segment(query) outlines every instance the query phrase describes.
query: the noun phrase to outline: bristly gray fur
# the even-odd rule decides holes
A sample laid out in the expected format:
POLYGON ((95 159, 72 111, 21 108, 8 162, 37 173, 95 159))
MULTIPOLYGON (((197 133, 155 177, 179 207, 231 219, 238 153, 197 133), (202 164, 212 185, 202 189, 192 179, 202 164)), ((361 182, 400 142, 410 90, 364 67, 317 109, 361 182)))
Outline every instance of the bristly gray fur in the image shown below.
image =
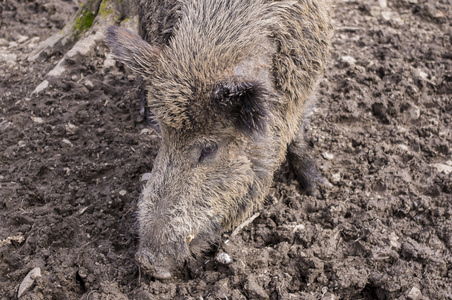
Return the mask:
POLYGON ((149 101, 149 107, 161 121, 175 128, 185 128, 193 126, 205 126, 204 111, 212 113, 209 101, 212 88, 219 80, 224 80, 233 75, 233 67, 248 56, 252 55, 266 37, 270 19, 266 14, 262 1, 236 1, 220 0, 218 1, 186 1, 181 8, 181 20, 176 26, 167 46, 164 51, 167 59, 162 61, 162 65, 153 75, 161 80, 150 83, 150 91, 153 96, 149 101))
POLYGON ((304 115, 326 62, 332 29, 330 23, 327 0, 216 0, 140 0, 140 37, 124 29, 110 28, 107 34, 107 42, 115 57, 144 77, 148 94, 148 104, 160 125, 163 143, 154 162, 151 178, 144 188, 139 204, 140 246, 136 260, 154 276, 161 279, 168 278, 173 270, 194 254, 198 254, 217 237, 219 231, 235 226, 261 205, 270 187, 274 172, 284 160, 288 150, 303 184, 312 192, 321 175, 305 149, 300 131, 304 115))

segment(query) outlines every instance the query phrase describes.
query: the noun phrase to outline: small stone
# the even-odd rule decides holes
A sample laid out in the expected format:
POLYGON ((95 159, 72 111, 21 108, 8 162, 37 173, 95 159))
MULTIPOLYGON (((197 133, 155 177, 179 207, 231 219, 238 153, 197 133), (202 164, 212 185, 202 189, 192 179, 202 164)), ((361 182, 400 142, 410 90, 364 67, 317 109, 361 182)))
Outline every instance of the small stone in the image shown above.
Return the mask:
POLYGON ((78 80, 78 76, 74 74, 74 75, 71 76, 71 78, 73 81, 77 81, 78 80))
POLYGON ((410 291, 407 296, 407 299, 413 300, 417 300, 421 299, 422 295, 421 291, 416 287, 413 287, 410 291))
POLYGON ((28 40, 29 38, 29 37, 22 35, 18 35, 17 41, 18 43, 22 43, 28 40))
POLYGON ((390 243, 391 247, 397 250, 401 248, 401 243, 397 240, 399 240, 399 237, 394 233, 396 232, 391 232, 390 237, 389 235, 390 243))
POLYGON ((421 110, 416 105, 409 103, 408 103, 403 106, 402 117, 402 119, 406 122, 411 122, 416 120, 419 119, 421 112, 421 110))
POLYGON ((378 2, 380 6, 382 9, 386 9, 387 7, 387 0, 378 0, 378 2))
POLYGON ((360 65, 356 66, 356 70, 361 73, 365 73, 366 72, 366 68, 362 66, 358 66, 360 65))
POLYGON ((386 11, 382 11, 381 14, 382 18, 387 21, 392 21, 398 24, 403 24, 404 22, 403 20, 397 12, 396 12, 385 10, 386 11))
POLYGON ((89 90, 93 90, 94 89, 94 85, 90 80, 86 80, 84 83, 85 87, 89 90))
POLYGON ((371 16, 376 17, 380 16, 381 12, 381 7, 379 6, 374 6, 370 7, 370 8, 369 12, 371 16))
POLYGON ((71 143, 68 139, 63 139, 62 141, 63 143, 68 145, 72 147, 73 147, 72 141, 71 143))
POLYGON ((30 43, 36 43, 40 41, 40 37, 36 36, 36 37, 31 38, 30 43))
POLYGON ((17 63, 17 55, 12 53, 0 53, 0 61, 4 61, 8 67, 14 67, 17 63))
POLYGON ((18 43, 15 41, 10 41, 9 44, 9 48, 13 48, 18 46, 18 43))
POLYGON ((381 14, 383 18, 384 19, 388 21, 392 19, 392 13, 388 11, 384 11, 382 12, 381 13, 381 14))
POLYGON ((66 173, 66 175, 69 175, 71 171, 71 169, 67 167, 63 168, 63 169, 66 173))
POLYGON ((332 160, 334 157, 334 155, 328 152, 324 152, 323 154, 322 152, 322 155, 325 159, 330 160, 332 160))
POLYGON ((337 173, 332 174, 331 179, 331 181, 336 183, 340 181, 341 177, 341 175, 339 172, 337 173))
POLYGON ((122 191, 119 191, 119 195, 122 196, 126 195, 127 193, 128 192, 124 190, 120 190, 122 191))
POLYGON ((448 161, 444 164, 442 163, 438 163, 431 165, 436 168, 438 172, 443 173, 447 175, 451 173, 452 173, 452 161, 448 161))
POLYGON ((66 70, 66 69, 63 65, 64 60, 60 60, 60 61, 47 75, 49 76, 58 77, 62 75, 66 70))
POLYGON ((106 68, 106 69, 114 67, 116 65, 116 61, 113 57, 113 55, 109 53, 110 54, 107 54, 103 64, 104 68, 106 68))
POLYGON ((350 56, 344 56, 340 58, 342 59, 341 60, 346 63, 350 66, 354 66, 356 63, 356 59, 350 56))
POLYGON ((445 12, 442 11, 438 11, 436 12, 432 15, 436 18, 443 18, 447 16, 445 12))
POLYGON ((65 125, 65 129, 67 134, 69 135, 73 135, 77 133, 78 127, 72 124, 73 123, 69 123, 65 125))
POLYGON ((405 127, 401 126, 397 126, 397 130, 399 134, 400 133, 402 134, 407 132, 409 130, 405 127))
POLYGON ((44 123, 44 120, 40 117, 31 117, 32 121, 36 123, 40 124, 44 123))
POLYGON ((143 134, 147 134, 152 132, 154 130, 152 130, 148 128, 143 128, 145 129, 142 129, 140 133, 143 134))
POLYGON ((398 144, 397 147, 398 148, 402 151, 404 152, 408 152, 409 150, 408 146, 403 144, 398 144))
POLYGON ((49 82, 48 80, 44 80, 41 84, 39 84, 31 94, 34 95, 32 94, 37 94, 44 90, 45 89, 49 86, 49 82))
POLYGON ((339 299, 335 294, 328 292, 320 299, 325 300, 334 300, 339 299))
POLYGON ((303 224, 298 224, 294 226, 292 230, 293 233, 298 231, 302 231, 305 230, 305 225, 303 224))
POLYGON ((151 177, 151 173, 144 173, 141 177, 141 181, 148 181, 151 177))
POLYGON ((425 81, 428 79, 428 74, 422 71, 421 69, 417 68, 412 71, 412 72, 414 76, 425 81))
POLYGON ((18 294, 18 298, 20 298, 34 283, 35 279, 41 277, 41 270, 39 267, 35 267, 37 268, 32 269, 26 276, 22 282, 19 287, 18 294))
POLYGON ((84 279, 87 278, 87 273, 85 268, 81 267, 78 271, 78 276, 79 274, 80 278, 84 279))
MULTIPOLYGON (((77 215, 82 215, 88 208, 89 207, 84 207, 80 209, 77 213, 77 215)), ((89 239, 89 235, 88 233, 88 237, 89 239)))
POLYGON ((216 261, 222 264, 226 265, 231 263, 232 261, 232 260, 229 254, 225 253, 226 252, 222 252, 218 254, 217 255, 215 258, 216 261))
POLYGON ((416 106, 412 104, 410 108, 409 107, 408 111, 412 119, 417 120, 420 116, 420 111, 419 107, 416 106))

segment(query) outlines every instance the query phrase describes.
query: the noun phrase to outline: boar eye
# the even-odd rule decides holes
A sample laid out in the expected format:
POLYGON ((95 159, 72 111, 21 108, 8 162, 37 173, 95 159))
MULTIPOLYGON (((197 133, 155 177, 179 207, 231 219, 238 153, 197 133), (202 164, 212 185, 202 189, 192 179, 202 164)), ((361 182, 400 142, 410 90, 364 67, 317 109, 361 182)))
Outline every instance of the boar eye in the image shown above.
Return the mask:
POLYGON ((200 158, 199 156, 199 162, 206 158, 207 157, 214 155, 217 151, 218 150, 218 146, 215 144, 210 144, 206 146, 201 150, 200 158))

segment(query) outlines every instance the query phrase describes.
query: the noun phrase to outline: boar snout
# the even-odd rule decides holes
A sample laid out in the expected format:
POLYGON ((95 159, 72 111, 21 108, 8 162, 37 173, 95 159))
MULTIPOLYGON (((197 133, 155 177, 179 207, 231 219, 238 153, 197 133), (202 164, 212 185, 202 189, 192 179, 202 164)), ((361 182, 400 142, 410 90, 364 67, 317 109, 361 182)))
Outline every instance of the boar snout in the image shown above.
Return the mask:
POLYGON ((167 264, 161 262, 157 264, 157 261, 154 257, 149 251, 145 250, 140 250, 135 254, 135 259, 140 267, 143 268, 146 273, 157 279, 162 280, 166 280, 172 278, 171 266, 167 264))

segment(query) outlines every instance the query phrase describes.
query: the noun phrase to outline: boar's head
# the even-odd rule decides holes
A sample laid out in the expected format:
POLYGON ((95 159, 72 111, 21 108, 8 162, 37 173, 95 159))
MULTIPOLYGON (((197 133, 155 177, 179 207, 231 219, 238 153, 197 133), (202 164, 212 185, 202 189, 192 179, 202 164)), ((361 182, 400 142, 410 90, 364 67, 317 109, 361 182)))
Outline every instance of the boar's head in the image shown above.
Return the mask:
POLYGON ((247 1, 189 1, 181 13, 182 17, 167 45, 151 45, 132 32, 118 27, 110 27, 105 38, 115 58, 143 77, 148 93, 148 105, 159 124, 162 137, 160 150, 154 162, 151 177, 144 188, 138 207, 140 242, 139 250, 136 256, 137 261, 155 277, 161 279, 170 278, 173 270, 193 255, 203 250, 217 237, 220 230, 237 224, 261 203, 269 186, 284 143, 273 131, 275 117, 272 109, 279 97, 274 90, 271 69, 274 47, 269 40, 266 28, 270 18, 265 16, 262 7, 255 7, 247 1), (202 7, 197 7, 198 3, 204 3, 202 7))

